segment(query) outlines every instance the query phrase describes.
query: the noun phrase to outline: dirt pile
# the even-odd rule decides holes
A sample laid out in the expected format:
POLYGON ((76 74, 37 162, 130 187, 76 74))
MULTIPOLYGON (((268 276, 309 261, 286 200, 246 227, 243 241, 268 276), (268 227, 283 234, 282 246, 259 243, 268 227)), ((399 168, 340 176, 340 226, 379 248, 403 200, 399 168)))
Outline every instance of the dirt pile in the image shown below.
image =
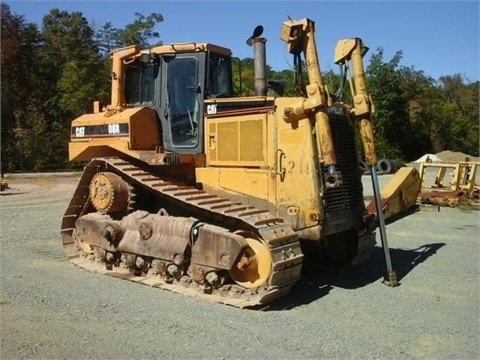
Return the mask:
POLYGON ((455 152, 448 150, 446 150, 435 154, 442 162, 451 163, 457 163, 461 161, 467 161, 466 159, 467 157, 469 162, 470 161, 480 162, 480 157, 474 157, 470 155, 460 152, 455 152))
POLYGON ((421 157, 414 161, 415 163, 428 162, 442 162, 444 161, 437 156, 433 154, 427 154, 429 153, 425 154, 421 157))

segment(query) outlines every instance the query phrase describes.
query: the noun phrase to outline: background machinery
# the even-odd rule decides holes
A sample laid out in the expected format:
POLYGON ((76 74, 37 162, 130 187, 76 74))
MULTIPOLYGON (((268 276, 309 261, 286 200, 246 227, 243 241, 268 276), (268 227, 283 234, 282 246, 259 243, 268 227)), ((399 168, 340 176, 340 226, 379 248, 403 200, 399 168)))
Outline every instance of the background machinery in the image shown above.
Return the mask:
POLYGON ((95 271, 222 303, 243 307, 267 303, 286 294, 300 278, 303 266, 333 271, 349 267, 367 258, 375 243, 376 216, 369 213, 365 206, 355 139, 355 125, 358 123, 368 165, 375 165, 373 138, 370 124, 371 102, 365 88, 361 61, 364 51, 360 39, 344 40, 337 45, 336 62, 345 63, 353 59, 353 73, 359 92, 354 95, 354 107, 332 100, 323 82, 316 51, 314 22, 308 19, 283 22, 281 37, 297 60, 303 55, 309 81, 300 97, 267 96, 267 83, 265 79, 264 42, 259 26, 247 43, 255 46, 256 96, 233 97, 231 51, 225 48, 207 43, 187 43, 164 45, 144 50, 132 45, 112 52, 113 63, 111 104, 102 109, 96 101, 93 114, 86 114, 72 121, 69 155, 71 161, 88 161, 62 222, 62 239, 65 251, 74 264, 95 271))

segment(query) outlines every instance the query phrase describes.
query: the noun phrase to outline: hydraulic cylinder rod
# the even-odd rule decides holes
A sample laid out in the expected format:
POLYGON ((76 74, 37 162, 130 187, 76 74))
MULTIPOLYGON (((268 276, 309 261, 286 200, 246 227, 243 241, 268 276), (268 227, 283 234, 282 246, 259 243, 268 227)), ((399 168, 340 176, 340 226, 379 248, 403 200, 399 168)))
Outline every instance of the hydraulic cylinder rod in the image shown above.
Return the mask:
POLYGON ((378 178, 376 169, 377 159, 374 142, 373 131, 371 123, 372 103, 367 91, 363 65, 363 57, 368 49, 363 46, 361 39, 356 38, 338 41, 335 51, 335 63, 344 64, 348 73, 348 62, 351 62, 353 73, 353 83, 350 76, 350 84, 354 104, 353 113, 358 125, 366 162, 370 169, 378 222, 386 266, 386 273, 384 276, 384 283, 390 286, 397 286, 398 282, 396 274, 392 267, 390 253, 387 238, 384 215, 382 208, 378 178))

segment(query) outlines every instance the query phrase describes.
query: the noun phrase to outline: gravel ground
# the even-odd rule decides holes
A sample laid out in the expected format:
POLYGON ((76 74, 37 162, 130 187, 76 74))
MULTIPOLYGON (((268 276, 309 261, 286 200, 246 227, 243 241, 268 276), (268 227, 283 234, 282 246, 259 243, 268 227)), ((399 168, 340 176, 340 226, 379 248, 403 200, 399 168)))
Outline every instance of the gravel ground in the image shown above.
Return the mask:
POLYGON ((294 359, 480 359, 479 336, 479 216, 480 212, 469 208, 424 208, 408 217, 388 225, 387 232, 393 264, 400 281, 400 286, 392 288, 381 283, 384 270, 383 250, 377 246, 368 261, 342 274, 305 273, 302 281, 294 287, 290 295, 261 310, 240 309, 210 303, 161 290, 88 272, 70 265, 64 256, 59 233, 61 219, 78 180, 76 175, 10 179, 10 189, 1 193, 0 200, 1 291, 0 298, 1 322, 1 359, 294 359))

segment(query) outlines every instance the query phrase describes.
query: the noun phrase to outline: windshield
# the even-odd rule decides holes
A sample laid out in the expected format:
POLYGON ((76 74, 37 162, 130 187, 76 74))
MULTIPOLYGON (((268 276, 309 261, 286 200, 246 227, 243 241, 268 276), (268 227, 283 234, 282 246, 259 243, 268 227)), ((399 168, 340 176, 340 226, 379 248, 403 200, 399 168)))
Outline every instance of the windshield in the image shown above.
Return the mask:
POLYGON ((168 64, 167 86, 168 90, 168 104, 172 143, 176 146, 191 147, 195 147, 198 142, 198 127, 200 112, 199 99, 198 95, 201 89, 198 79, 198 72, 197 58, 192 57, 173 58, 168 64))
POLYGON ((138 64, 126 67, 125 72, 125 99, 127 104, 132 105, 147 105, 153 103, 154 95, 154 88, 156 73, 157 73, 154 64, 142 65, 138 64))

